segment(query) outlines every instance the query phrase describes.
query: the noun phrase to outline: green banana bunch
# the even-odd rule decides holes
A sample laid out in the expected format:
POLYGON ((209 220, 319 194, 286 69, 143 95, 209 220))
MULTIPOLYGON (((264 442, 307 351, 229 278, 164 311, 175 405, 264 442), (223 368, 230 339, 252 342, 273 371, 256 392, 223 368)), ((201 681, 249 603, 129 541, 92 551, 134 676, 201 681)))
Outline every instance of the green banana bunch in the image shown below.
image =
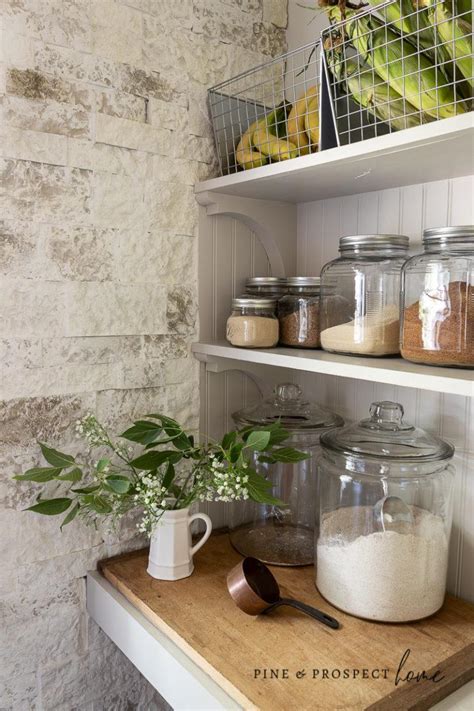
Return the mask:
POLYGON ((377 118, 389 125, 392 130, 400 130, 420 125, 423 117, 423 123, 430 119, 422 114, 387 83, 382 80, 369 65, 361 65, 356 59, 348 58, 344 61, 333 40, 332 46, 327 53, 329 67, 336 78, 345 84, 347 91, 351 95, 355 102, 364 108, 377 118))
POLYGON ((285 107, 278 107, 259 122, 252 135, 252 143, 253 149, 258 151, 262 154, 278 161, 291 159, 297 157, 299 153, 297 146, 289 140, 278 137, 286 134, 286 112, 285 107))
MULTIPOLYGON (((469 83, 470 87, 474 88, 474 67, 472 53, 472 28, 469 22, 464 17, 453 17, 450 10, 452 4, 437 0, 422 0, 424 5, 428 7, 428 18, 433 26, 433 30, 443 44, 464 79, 469 83)), ((470 16, 466 13, 465 17, 470 16)))
POLYGON ((344 27, 353 45, 366 62, 377 72, 380 77, 416 108, 436 118, 447 118, 466 111, 466 107, 462 102, 458 101, 453 87, 444 76, 439 68, 436 68, 428 56, 417 51, 416 47, 393 31, 374 15, 361 15, 353 10, 346 9, 344 18, 339 6, 328 7, 328 13, 332 22, 340 22, 345 19, 344 27))

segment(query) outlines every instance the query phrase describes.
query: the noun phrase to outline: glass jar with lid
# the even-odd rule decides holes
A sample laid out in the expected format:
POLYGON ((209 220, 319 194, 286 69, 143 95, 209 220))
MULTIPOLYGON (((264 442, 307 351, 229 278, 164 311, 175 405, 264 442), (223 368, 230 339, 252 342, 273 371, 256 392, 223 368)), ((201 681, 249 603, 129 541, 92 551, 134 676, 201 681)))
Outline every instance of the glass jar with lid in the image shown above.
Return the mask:
POLYGON ((399 353, 401 267, 407 257, 409 237, 392 234, 343 236, 339 243, 340 256, 324 266, 321 275, 321 295, 320 318, 321 344, 325 350, 340 353, 379 356, 399 353))
POLYGON ((268 463, 259 461, 259 456, 256 452, 251 466, 273 483, 272 495, 283 501, 285 505, 274 505, 258 504, 252 501, 238 502, 229 505, 229 523, 231 544, 243 555, 255 557, 269 564, 288 566, 308 565, 314 562, 314 535, 317 489, 317 476, 316 455, 319 451, 319 439, 321 434, 335 427, 341 427, 344 423, 341 417, 305 399, 299 386, 289 383, 277 385, 272 398, 257 403, 233 414, 233 418, 238 428, 249 426, 258 427, 280 422, 289 433, 289 437, 282 446, 293 447, 308 453, 312 456, 304 461, 268 463))
POLYGON ((279 299, 282 296, 287 292, 287 281, 285 277, 264 276, 266 277, 258 276, 260 277, 250 277, 246 279, 245 294, 258 297, 279 299))
POLYGON ((445 366, 474 368, 474 226, 431 228, 424 231, 423 236, 424 252, 409 259, 404 266, 402 274, 403 308, 401 352, 403 357, 410 361, 445 366))
POLYGON ((406 622, 423 618, 435 613, 443 604, 448 562, 448 550, 452 516, 454 469, 451 464, 455 450, 449 443, 404 421, 402 405, 386 401, 373 403, 370 408, 370 417, 356 424, 324 434, 321 439, 320 480, 320 524, 316 550, 316 585, 323 597, 336 607, 355 616, 385 622, 406 622))
POLYGON ((305 348, 318 348, 320 344, 319 315, 320 277, 287 277, 288 293, 279 299, 278 306, 278 315, 280 327, 280 345, 305 348))
POLYGON ((277 346, 279 335, 279 326, 276 314, 276 300, 248 297, 243 296, 232 300, 232 312, 227 320, 226 333, 227 340, 234 346, 253 348, 260 348, 277 346))

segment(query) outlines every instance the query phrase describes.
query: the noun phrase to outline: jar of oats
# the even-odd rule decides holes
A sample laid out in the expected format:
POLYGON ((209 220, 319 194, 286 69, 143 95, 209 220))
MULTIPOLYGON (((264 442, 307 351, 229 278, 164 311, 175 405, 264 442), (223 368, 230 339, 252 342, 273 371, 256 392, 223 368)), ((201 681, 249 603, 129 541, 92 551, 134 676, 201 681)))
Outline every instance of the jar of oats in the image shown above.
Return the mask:
POLYGON ((258 298, 243 296, 232 300, 232 311, 227 321, 226 338, 233 346, 252 348, 267 348, 276 346, 279 338, 279 326, 276 314, 276 299, 258 298))

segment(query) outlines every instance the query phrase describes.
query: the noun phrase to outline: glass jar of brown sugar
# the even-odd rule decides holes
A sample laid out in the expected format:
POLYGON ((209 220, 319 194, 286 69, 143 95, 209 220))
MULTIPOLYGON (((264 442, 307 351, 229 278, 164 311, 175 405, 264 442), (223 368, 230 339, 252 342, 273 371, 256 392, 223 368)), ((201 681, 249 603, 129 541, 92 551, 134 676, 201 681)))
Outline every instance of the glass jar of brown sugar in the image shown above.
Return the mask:
POLYGON ((280 327, 280 345, 304 348, 320 348, 319 310, 320 288, 320 277, 288 277, 287 281, 289 293, 282 297, 278 303, 278 315, 280 327))
POLYGON ((402 276, 403 306, 402 312, 401 353, 405 359, 416 362, 445 366, 474 367, 474 226, 431 228, 424 231, 423 236, 424 253, 413 257, 404 264, 402 276))

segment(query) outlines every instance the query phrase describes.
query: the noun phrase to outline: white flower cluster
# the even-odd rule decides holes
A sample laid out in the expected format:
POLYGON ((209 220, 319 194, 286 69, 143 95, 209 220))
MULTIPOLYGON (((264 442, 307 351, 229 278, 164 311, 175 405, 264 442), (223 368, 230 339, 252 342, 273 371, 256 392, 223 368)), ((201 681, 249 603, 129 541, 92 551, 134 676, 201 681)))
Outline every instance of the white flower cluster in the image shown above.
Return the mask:
POLYGON ((162 477, 152 477, 149 472, 144 472, 136 484, 136 488, 137 492, 134 496, 134 500, 137 506, 143 506, 144 512, 141 520, 137 527, 140 532, 150 534, 154 525, 159 518, 163 510, 167 509, 168 501, 163 497, 166 493, 166 488, 162 486, 162 477))
MULTIPOLYGON (((76 421, 75 428, 76 436, 85 438, 91 448, 95 447, 106 446, 112 448, 115 453, 120 455, 125 458, 127 454, 127 448, 121 445, 112 443, 105 428, 99 423, 93 413, 89 412, 81 419, 76 421)), ((133 452, 133 448, 129 448, 129 453, 133 452)))
MULTIPOLYGON (((236 470, 226 463, 218 460, 211 453, 210 458, 212 462, 211 466, 212 470, 212 480, 208 486, 208 490, 212 492, 212 500, 226 502, 238 500, 245 500, 249 498, 249 494, 247 486, 249 479, 247 474, 240 475, 240 468, 236 470)), ((244 470, 248 467, 245 463, 241 466, 244 470)))

